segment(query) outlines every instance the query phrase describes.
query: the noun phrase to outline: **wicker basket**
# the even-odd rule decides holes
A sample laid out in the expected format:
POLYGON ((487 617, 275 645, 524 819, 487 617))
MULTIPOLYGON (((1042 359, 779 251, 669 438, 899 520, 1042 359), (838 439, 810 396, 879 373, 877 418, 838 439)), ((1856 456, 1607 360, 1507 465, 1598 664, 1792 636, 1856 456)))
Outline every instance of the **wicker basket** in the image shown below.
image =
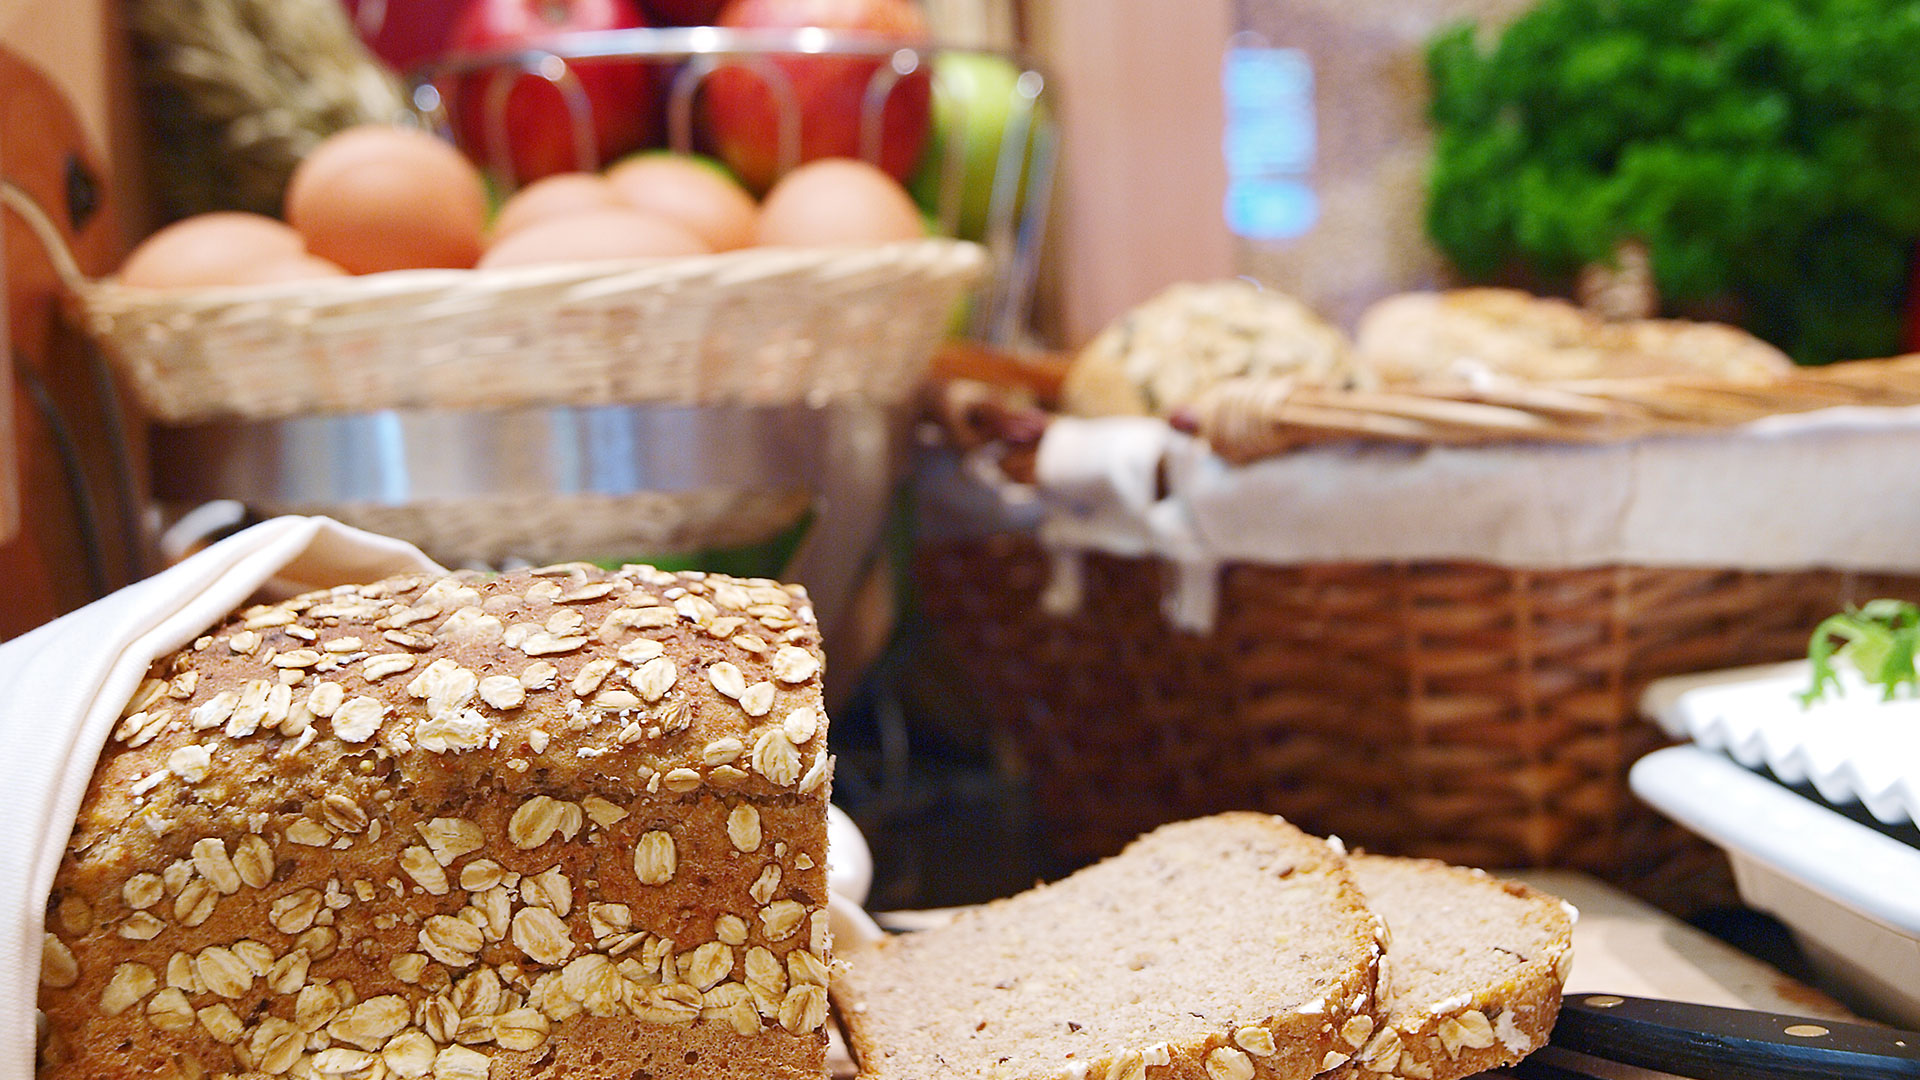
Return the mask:
MULTIPOLYGON (((958 520, 930 529, 916 559, 922 605, 959 674, 978 690, 982 714, 1005 738, 1031 782, 1044 833, 1062 856, 1080 861, 1112 852, 1140 832, 1167 821, 1232 808, 1260 808, 1367 849, 1491 867, 1557 867, 1589 871, 1682 915, 1736 900, 1724 855, 1635 800, 1626 785, 1629 766, 1664 740, 1635 708, 1643 687, 1661 676, 1804 656, 1811 627, 1846 603, 1882 595, 1920 599, 1920 576, 1634 567, 1528 570, 1459 562, 1226 566, 1212 630, 1202 636, 1176 630, 1161 614, 1169 567, 1155 559, 1079 553, 1081 607, 1066 617, 1042 610, 1056 564, 1031 533, 998 531, 968 539, 958 520)), ((1257 432, 1297 444, 1318 441, 1293 416, 1257 432)), ((975 417, 994 411, 975 395, 963 411, 975 417)), ((948 419, 958 443, 979 435, 948 419)), ((1029 381, 994 372, 1002 386, 1029 381)), ((1010 426, 1035 431, 1031 414, 1010 426)))
MULTIPOLYGON (((17 210, 40 237, 63 279, 77 317, 150 418, 173 425, 418 408, 443 410, 641 404, 817 407, 848 402, 891 407, 911 400, 964 292, 985 269, 984 249, 966 242, 934 239, 863 249, 754 249, 690 258, 476 270, 410 271, 275 285, 167 291, 129 288, 83 275, 41 209, 14 186, 0 182, 0 202, 17 210)), ((292 505, 255 508, 264 512, 324 513, 413 541, 441 560, 458 563, 675 553, 766 541, 795 522, 807 507, 805 494, 770 489, 585 496, 564 502, 474 498, 404 505, 292 505)))
POLYGON ((174 425, 226 418, 259 419, 417 407, 443 409, 648 403, 817 406, 848 400, 895 405, 913 396, 966 288, 986 269, 984 251, 970 242, 932 239, 867 248, 757 248, 697 257, 577 263, 482 270, 417 270, 258 286, 165 290, 130 288, 84 275, 44 211, 17 186, 0 181, 0 204, 18 211, 45 246, 85 327, 154 419, 174 425))
POLYGON ((1063 619, 1039 610, 1050 564, 1031 537, 1004 536, 924 547, 917 565, 925 608, 988 713, 1021 754, 1048 837, 1070 859, 1100 857, 1162 822, 1233 808, 1259 808, 1368 849, 1488 867, 1561 867, 1590 871, 1681 913, 1733 900, 1723 857, 1631 797, 1626 770, 1663 740, 1634 710, 1641 689, 1659 676, 1803 656, 1809 628, 1847 601, 1885 594, 1920 599, 1920 578, 1633 568, 1521 571, 1474 564, 1235 566, 1225 570, 1216 630, 1204 637, 1178 633, 1161 621, 1159 562, 1087 555, 1084 609, 1063 619))
POLYGON ((816 404, 851 399, 893 404, 911 397, 964 289, 983 268, 980 249, 959 241, 930 240, 866 249, 755 249, 693 258, 470 271, 413 271, 274 286, 163 292, 87 282, 75 289, 86 326, 155 418, 172 424, 235 416, 253 419, 411 407, 460 408, 653 402, 759 405, 816 404))

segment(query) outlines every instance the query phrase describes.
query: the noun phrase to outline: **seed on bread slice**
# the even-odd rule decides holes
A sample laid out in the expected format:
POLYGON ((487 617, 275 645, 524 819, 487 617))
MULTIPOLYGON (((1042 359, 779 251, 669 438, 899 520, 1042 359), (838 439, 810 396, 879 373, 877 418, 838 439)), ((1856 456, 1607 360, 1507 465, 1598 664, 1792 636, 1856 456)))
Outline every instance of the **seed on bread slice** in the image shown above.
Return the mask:
POLYGON ((1163 1080, 1304 1080, 1347 1058, 1356 1024, 1375 1026, 1377 965, 1383 941, 1381 922, 1367 909, 1342 854, 1274 817, 1242 811, 1165 826, 1137 840, 1122 853, 1061 880, 963 914, 946 926, 894 938, 851 954, 833 995, 865 1080, 1163 1080))
POLYGON ((1379 1080, 1393 1076, 1413 1080, 1452 1080, 1516 1062, 1545 1043, 1557 1017, 1561 992, 1572 961, 1570 909, 1560 900, 1521 884, 1437 862, 1358 854, 1350 864, 1372 910, 1386 921, 1391 937, 1380 980, 1385 1016, 1382 1024, 1330 1080, 1379 1080))

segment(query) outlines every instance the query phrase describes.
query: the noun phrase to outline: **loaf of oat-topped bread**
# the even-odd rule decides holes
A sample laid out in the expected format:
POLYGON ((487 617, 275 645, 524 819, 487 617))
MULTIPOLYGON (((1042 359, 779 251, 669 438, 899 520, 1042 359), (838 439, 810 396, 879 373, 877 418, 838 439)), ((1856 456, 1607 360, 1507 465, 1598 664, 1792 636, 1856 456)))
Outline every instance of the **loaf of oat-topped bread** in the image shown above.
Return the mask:
POLYGON ((400 578, 245 610, 154 669, 100 759, 49 902, 40 1001, 49 1021, 40 1075, 51 1080, 253 1074, 354 1078, 817 1078, 824 1074, 828 926, 825 841, 829 772, 818 634, 803 592, 768 581, 572 565, 490 577, 400 578))

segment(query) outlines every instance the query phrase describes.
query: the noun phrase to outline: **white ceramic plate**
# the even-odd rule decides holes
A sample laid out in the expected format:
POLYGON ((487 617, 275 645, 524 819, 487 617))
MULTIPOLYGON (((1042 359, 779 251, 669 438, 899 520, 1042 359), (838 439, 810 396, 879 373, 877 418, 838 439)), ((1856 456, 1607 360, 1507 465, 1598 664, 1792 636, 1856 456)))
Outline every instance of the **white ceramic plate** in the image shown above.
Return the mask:
POLYGON ((1743 901, 1777 917, 1790 928, 1831 988, 1856 1008, 1910 1028, 1920 1025, 1920 851, 1806 798, 1718 754, 1693 746, 1678 746, 1655 752, 1635 764, 1630 775, 1631 790, 1658 810, 1728 851, 1743 901))
POLYGON ((1889 702, 1850 670, 1843 670, 1842 691, 1813 706, 1803 706, 1797 697, 1812 684, 1808 663, 1801 661, 1661 680, 1648 687, 1640 708, 1672 735, 1724 753, 1748 768, 1766 767, 1788 784, 1810 783, 1825 800, 1840 806, 1858 801, 1878 820, 1892 825, 1920 821, 1920 700, 1905 698, 1889 702))

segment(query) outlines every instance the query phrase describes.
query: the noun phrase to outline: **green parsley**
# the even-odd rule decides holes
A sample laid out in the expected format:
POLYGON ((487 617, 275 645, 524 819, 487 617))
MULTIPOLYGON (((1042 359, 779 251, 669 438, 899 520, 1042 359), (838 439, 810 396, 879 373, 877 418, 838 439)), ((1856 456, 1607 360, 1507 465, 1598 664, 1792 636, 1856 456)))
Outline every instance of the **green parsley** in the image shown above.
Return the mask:
POLYGON ((1884 700, 1892 700, 1902 687, 1920 687, 1915 664, 1916 647, 1920 645, 1920 606, 1903 600, 1875 599, 1858 608, 1831 616, 1818 624, 1808 648, 1814 683, 1800 698, 1805 706, 1823 699, 1828 689, 1840 690, 1836 662, 1845 659, 1870 683, 1881 686, 1884 700))
POLYGON ((1432 40, 1428 55, 1436 145, 1427 221, 1432 239, 1468 277, 1565 286, 1583 265, 1610 262, 1623 240, 1648 248, 1660 293, 1674 310, 1733 318, 1807 364, 1898 353, 1899 318, 1920 221, 1920 0, 1543 0, 1495 37, 1463 24, 1432 40))

